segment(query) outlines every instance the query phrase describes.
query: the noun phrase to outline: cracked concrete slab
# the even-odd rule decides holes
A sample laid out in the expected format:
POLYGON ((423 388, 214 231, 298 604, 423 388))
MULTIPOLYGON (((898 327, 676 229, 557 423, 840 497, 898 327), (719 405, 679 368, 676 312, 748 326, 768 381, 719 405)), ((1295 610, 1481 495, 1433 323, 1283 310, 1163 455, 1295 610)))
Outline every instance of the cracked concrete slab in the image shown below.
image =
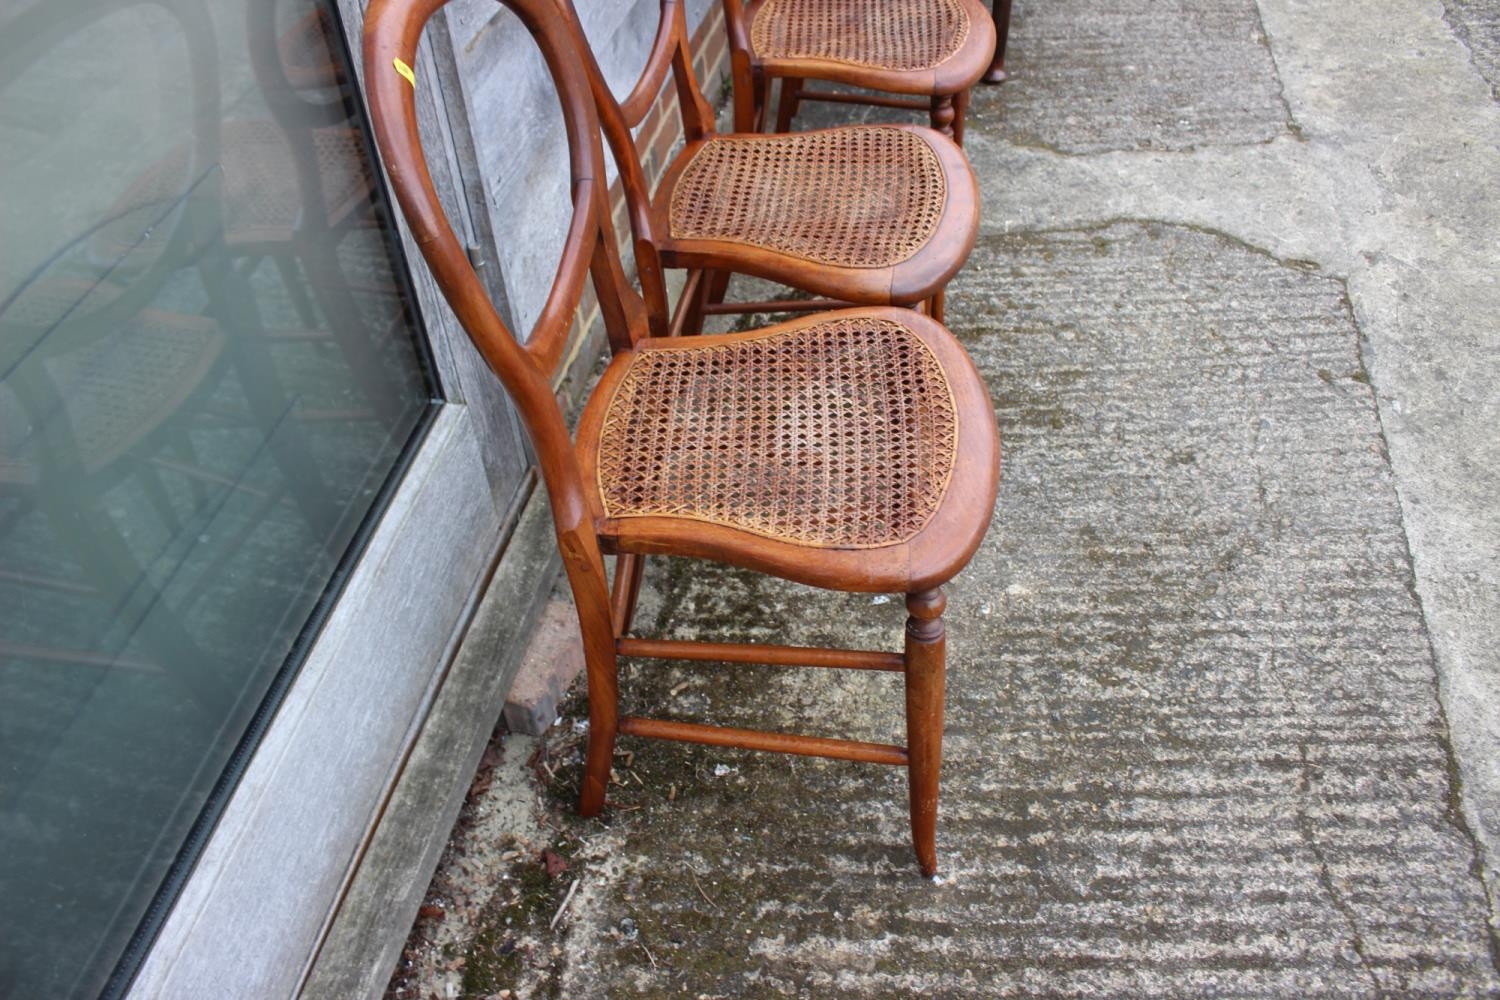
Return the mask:
MULTIPOLYGON (((1139 148, 1185 149, 1214 144, 1266 141, 1288 131, 1288 115, 1254 1, 1245 0, 1206 4, 1190 0, 1119 0, 1089 7, 1084 17, 1073 4, 1035 3, 1016 5, 1012 29, 1018 44, 1007 52, 1009 72, 1028 83, 1004 92, 1004 129, 1007 141, 1075 154, 1139 148)), ((975 95, 980 114, 999 94, 982 90, 975 95)))
MULTIPOLYGON (((967 147, 984 189, 982 238, 949 297, 949 319, 991 386, 1006 449, 1001 498, 990 539, 949 593, 950 698, 938 885, 912 876, 901 775, 868 767, 630 741, 606 821, 568 818, 577 779, 575 736, 553 740, 544 806, 573 867, 556 889, 579 886, 564 920, 517 942, 539 955, 518 980, 525 995, 734 996, 1499 995, 1500 703, 1500 301, 1494 234, 1500 231, 1500 112, 1476 37, 1495 0, 1117 4, 1105 11, 1077 0, 1017 0, 1011 83, 977 95, 967 147), (1170 126, 1194 78, 1208 113, 1182 133, 1170 126), (1137 53, 1172 55, 1145 74, 1123 71, 1137 53), (1196 31, 1224 44, 1186 44, 1196 31)), ((640 619, 643 634, 893 647, 902 618, 898 601, 821 595, 735 571, 663 561, 649 570, 640 619)), ((629 667, 622 684, 631 705, 681 717, 883 740, 900 733, 900 690, 889 678, 648 664, 629 667)), ((876 115, 814 106, 804 125, 876 115)))
MULTIPOLYGON (((590 877, 590 913, 566 938, 555 985, 562 995, 875 996, 1168 995, 1207 991, 1249 996, 1348 995, 1376 991, 1457 995, 1498 991, 1473 840, 1452 804, 1444 723, 1382 433, 1343 281, 1215 233, 1135 222, 985 238, 951 298, 950 322, 986 376, 1008 445, 998 527, 950 592, 950 683, 940 886, 910 878, 901 775, 862 767, 638 743, 607 836, 614 872, 590 877)), ((653 567, 641 613, 644 634, 892 646, 900 624, 899 603, 827 597, 739 572, 673 562, 653 567)), ((632 666, 623 683, 633 709, 883 740, 900 735, 899 688, 887 678, 653 665, 632 666)), ((553 788, 564 807, 573 785, 553 788)))
MULTIPOLYGON (((1472 58, 1436 3, 1357 3, 1329 7, 1284 0, 1262 0, 1259 6, 1297 133, 1249 148, 1203 148, 1181 153, 1134 152, 1074 157, 1015 147, 1001 128, 976 131, 968 144, 983 186, 986 232, 1004 232, 1062 225, 1084 226, 1115 218, 1153 219, 1220 230, 1285 259, 1307 260, 1346 280, 1378 399, 1455 750, 1464 814, 1480 839, 1487 871, 1500 853, 1500 508, 1491 499, 1500 491, 1500 382, 1500 291, 1494 237, 1500 226, 1494 179, 1500 175, 1500 113, 1472 58)), ((1491 878, 1492 912, 1500 892, 1491 878)))

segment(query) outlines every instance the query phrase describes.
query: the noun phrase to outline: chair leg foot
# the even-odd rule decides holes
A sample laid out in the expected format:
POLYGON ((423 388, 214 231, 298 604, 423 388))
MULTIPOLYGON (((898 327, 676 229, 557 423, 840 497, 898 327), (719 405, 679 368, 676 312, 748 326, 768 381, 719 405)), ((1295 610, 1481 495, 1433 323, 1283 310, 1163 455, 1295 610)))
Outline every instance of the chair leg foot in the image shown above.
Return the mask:
POLYGON ((603 808, 611 770, 616 734, 613 726, 607 727, 592 719, 588 738, 579 808, 579 814, 585 818, 594 817, 600 814, 603 808))
POLYGON ((943 721, 945 676, 945 629, 941 618, 946 600, 940 588, 907 595, 906 603, 909 614, 905 636, 905 662, 907 738, 911 825, 914 850, 923 876, 931 877, 938 871, 935 840, 943 721))
POLYGON ((607 648, 600 654, 591 653, 587 633, 585 641, 589 726, 579 807, 579 813, 585 817, 597 816, 604 807, 618 731, 618 677, 612 637, 607 648))
POLYGON ((999 84, 1005 82, 1008 78, 1005 66, 1005 59, 1011 16, 1012 0, 992 0, 992 13, 997 35, 997 45, 991 66, 981 80, 989 84, 999 84))

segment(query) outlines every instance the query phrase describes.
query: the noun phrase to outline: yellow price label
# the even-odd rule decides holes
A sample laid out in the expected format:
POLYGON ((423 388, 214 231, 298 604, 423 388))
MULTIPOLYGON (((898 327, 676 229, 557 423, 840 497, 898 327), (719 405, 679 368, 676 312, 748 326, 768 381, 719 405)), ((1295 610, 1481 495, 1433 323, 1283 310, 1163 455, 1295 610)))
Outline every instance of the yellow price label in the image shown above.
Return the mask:
POLYGON ((393 61, 394 70, 401 76, 415 89, 415 79, 414 72, 411 66, 399 58, 395 58, 393 61))

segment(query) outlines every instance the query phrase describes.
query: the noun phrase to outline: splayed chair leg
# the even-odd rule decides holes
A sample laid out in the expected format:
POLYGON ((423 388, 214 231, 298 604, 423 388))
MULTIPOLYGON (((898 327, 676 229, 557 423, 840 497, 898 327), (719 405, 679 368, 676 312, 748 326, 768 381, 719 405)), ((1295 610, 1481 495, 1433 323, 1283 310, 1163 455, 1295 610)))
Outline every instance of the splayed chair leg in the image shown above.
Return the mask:
POLYGON ((615 575, 613 580, 611 603, 613 628, 616 636, 625 636, 630 632, 641 588, 646 556, 635 554, 620 554, 616 559, 615 575))
POLYGON ((906 601, 909 616, 906 626, 904 655, 905 661, 907 736, 911 824, 914 849, 923 875, 930 877, 938 871, 935 840, 943 721, 945 680, 945 630, 941 617, 947 601, 939 588, 927 591, 908 595, 906 601))
POLYGON ((579 808, 579 814, 585 817, 597 816, 604 807, 618 729, 618 680, 615 660, 611 651, 608 656, 595 656, 585 647, 590 722, 579 808))

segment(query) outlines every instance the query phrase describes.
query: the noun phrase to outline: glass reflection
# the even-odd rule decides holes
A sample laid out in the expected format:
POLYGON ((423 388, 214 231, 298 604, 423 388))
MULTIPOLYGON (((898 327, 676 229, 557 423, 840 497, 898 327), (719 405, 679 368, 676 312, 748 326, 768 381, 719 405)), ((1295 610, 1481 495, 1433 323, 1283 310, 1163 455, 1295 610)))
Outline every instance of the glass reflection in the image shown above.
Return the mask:
POLYGON ((332 0, 34 0, 0 7, 0 997, 95 996, 105 984, 381 490, 433 404, 414 321, 370 165, 369 145, 332 0))

